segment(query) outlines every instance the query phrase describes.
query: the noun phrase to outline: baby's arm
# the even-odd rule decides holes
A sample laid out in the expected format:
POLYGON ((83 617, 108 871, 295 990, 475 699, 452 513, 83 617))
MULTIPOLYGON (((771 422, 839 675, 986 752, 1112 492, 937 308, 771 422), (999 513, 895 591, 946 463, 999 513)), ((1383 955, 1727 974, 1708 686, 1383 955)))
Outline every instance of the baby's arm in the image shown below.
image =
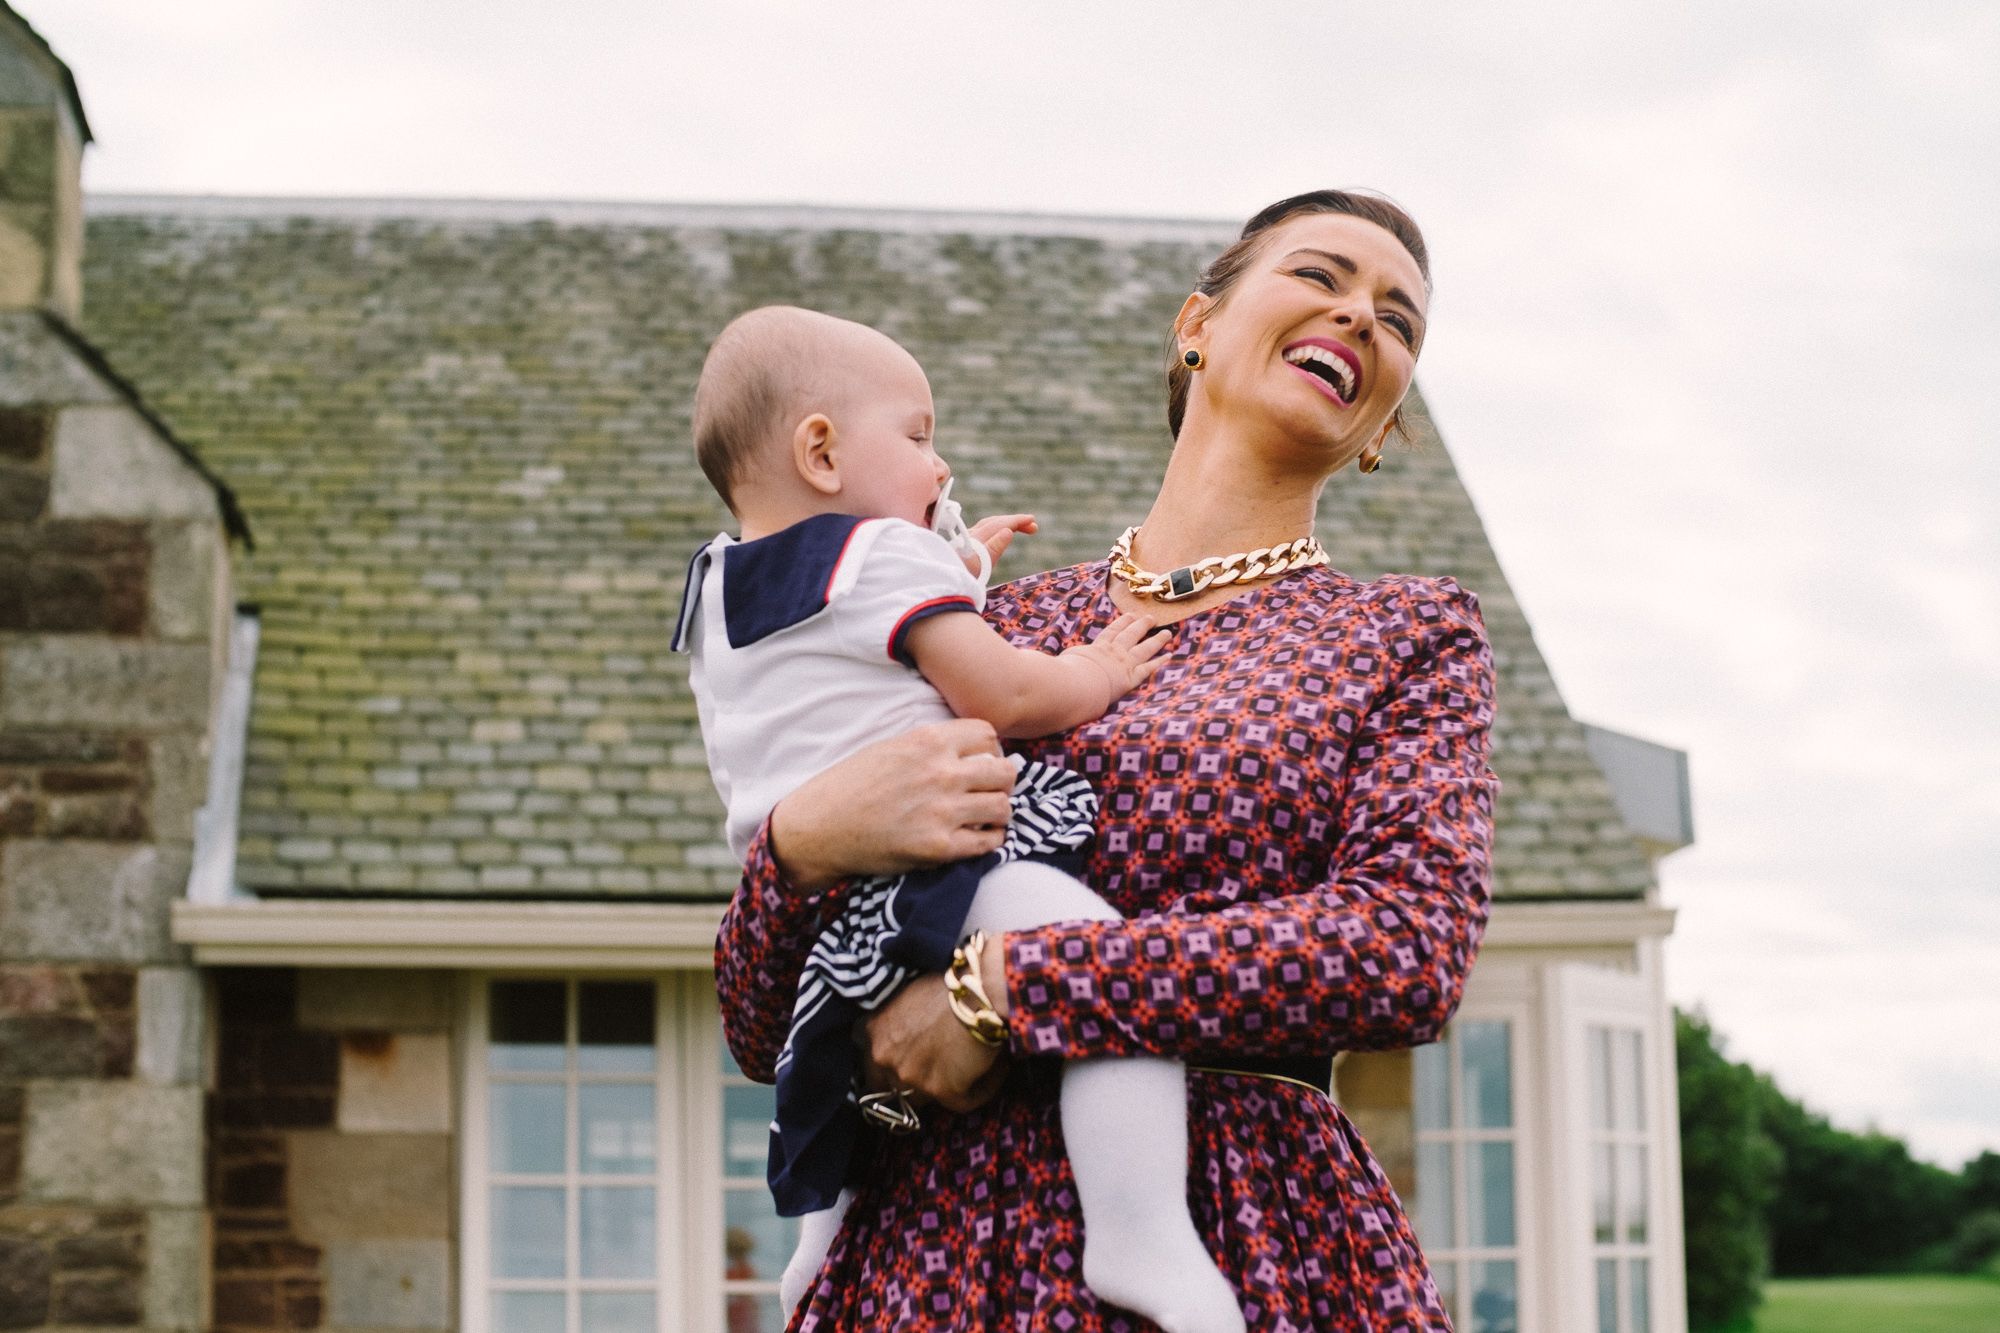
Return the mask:
POLYGON ((1123 695, 1152 674, 1165 660, 1158 656, 1170 642, 1167 634, 1148 635, 1152 623, 1139 615, 1121 615, 1104 628, 1096 640, 1055 655, 1014 647, 976 614, 935 615, 909 628, 904 650, 958 716, 988 720, 1004 738, 1027 738, 1063 731, 1100 717, 1123 695))

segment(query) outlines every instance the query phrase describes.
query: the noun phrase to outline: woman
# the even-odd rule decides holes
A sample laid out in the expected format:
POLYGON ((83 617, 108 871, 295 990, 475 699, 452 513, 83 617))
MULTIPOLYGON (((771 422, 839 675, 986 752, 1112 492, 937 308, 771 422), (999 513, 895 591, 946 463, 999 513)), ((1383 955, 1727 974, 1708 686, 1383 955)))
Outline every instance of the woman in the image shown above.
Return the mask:
MULTIPOLYGON (((1455 1008, 1486 920, 1494 779, 1487 764, 1493 670, 1475 599, 1450 580, 1395 575, 1365 585, 1330 568, 1309 540, 1320 487, 1350 462, 1371 473, 1413 378, 1429 293, 1423 238, 1401 209, 1375 197, 1323 190, 1266 208, 1205 274, 1177 317, 1168 399, 1176 446, 1156 504, 1111 560, 1030 577, 994 591, 985 614, 1017 642, 1056 652, 1130 610, 1175 628, 1174 660, 1101 721, 1017 748, 1085 775, 1104 801, 1085 879, 1127 917, 1011 933, 987 946, 975 964, 1007 1033, 1003 1050, 982 1043, 952 1009, 940 978, 918 978, 870 1021, 873 1084, 925 1105, 919 1132, 887 1140, 793 1327, 804 1330, 1142 1330, 1142 1320, 1096 1300, 1080 1278, 1080 1220, 1059 1126, 1053 1061, 1151 1053, 1189 1063, 1190 1210, 1255 1330, 1430 1330, 1450 1327, 1397 1199, 1350 1123, 1324 1093, 1333 1052, 1401 1048, 1436 1040, 1455 1008)), ((745 1071, 769 1078, 805 952, 853 877, 982 853, 998 845, 1012 774, 988 726, 961 720, 881 743, 821 775, 781 803, 758 836, 717 944, 718 983, 728 1041, 745 1071)))

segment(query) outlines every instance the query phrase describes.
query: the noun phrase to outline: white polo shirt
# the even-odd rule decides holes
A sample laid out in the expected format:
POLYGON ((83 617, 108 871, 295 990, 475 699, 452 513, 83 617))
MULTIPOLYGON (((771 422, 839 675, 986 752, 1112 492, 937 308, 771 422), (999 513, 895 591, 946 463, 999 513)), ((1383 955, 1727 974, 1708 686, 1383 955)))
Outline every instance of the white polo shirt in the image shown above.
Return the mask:
POLYGON ((772 807, 806 780, 870 743, 954 716, 940 694, 915 670, 904 648, 908 631, 930 615, 982 610, 986 591, 943 538, 898 518, 864 519, 829 513, 745 544, 721 533, 692 559, 673 647, 693 654, 690 677, 711 774, 727 808, 726 837, 739 861, 772 807))

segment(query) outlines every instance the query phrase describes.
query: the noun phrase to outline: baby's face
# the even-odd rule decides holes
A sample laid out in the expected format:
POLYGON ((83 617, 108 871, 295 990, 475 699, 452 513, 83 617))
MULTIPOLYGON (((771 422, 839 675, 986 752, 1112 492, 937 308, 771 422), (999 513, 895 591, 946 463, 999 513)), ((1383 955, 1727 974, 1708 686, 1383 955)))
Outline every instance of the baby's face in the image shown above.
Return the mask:
POLYGON ((934 448, 934 406, 928 382, 914 358, 892 344, 854 368, 841 409, 831 416, 835 434, 834 458, 841 478, 840 511, 866 518, 897 517, 928 529, 937 496, 951 472, 934 448))

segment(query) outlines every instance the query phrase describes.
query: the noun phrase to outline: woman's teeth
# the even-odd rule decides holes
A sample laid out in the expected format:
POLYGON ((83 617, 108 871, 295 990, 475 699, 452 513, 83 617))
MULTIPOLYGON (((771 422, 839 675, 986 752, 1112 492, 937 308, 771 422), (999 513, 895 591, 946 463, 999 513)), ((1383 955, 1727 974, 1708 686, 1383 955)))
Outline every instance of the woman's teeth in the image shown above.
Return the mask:
POLYGON ((1356 388, 1354 371, 1348 363, 1329 350, 1306 343, 1288 350, 1282 354, 1287 362, 1319 375, 1332 385, 1343 403, 1354 402, 1356 388))

